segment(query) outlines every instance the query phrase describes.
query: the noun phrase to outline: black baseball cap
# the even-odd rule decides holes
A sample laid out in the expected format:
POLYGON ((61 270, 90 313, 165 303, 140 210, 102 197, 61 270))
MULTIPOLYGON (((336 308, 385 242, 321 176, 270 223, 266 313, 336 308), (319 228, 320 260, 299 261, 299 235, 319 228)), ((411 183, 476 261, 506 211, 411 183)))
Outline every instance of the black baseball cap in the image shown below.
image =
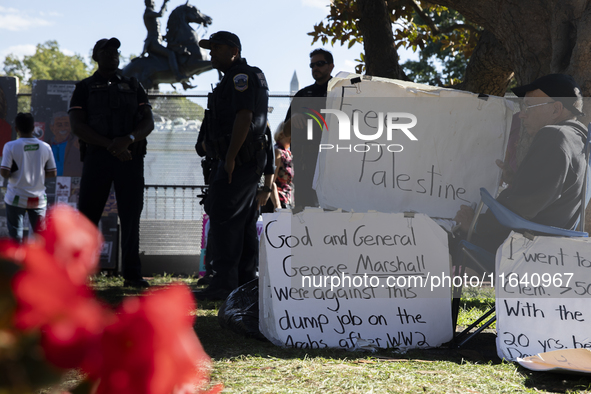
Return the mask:
POLYGON ((236 34, 226 31, 219 31, 211 35, 209 39, 204 39, 199 41, 199 46, 206 49, 211 49, 210 43, 224 44, 232 47, 236 47, 241 51, 241 45, 240 40, 236 34))
POLYGON ((519 97, 524 97, 527 92, 533 91, 539 89, 550 97, 562 103, 564 107, 574 114, 580 116, 585 114, 575 107, 575 104, 579 104, 579 107, 582 107, 582 97, 580 89, 578 85, 572 76, 565 74, 550 74, 539 78, 529 84, 512 89, 513 93, 519 97))
POLYGON ((117 38, 113 37, 114 38, 106 39, 106 38, 98 40, 95 45, 93 49, 93 53, 92 58, 93 60, 97 61, 96 56, 99 51, 105 48, 110 47, 117 49, 119 48, 121 44, 119 40, 117 38))

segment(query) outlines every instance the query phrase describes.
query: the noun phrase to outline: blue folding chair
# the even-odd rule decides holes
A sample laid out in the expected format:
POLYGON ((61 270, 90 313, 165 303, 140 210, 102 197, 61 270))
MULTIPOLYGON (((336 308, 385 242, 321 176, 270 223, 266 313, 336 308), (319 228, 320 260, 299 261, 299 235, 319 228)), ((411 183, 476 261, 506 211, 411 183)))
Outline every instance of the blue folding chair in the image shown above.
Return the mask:
MULTIPOLYGON (((515 231, 524 232, 526 236, 541 235, 567 237, 588 237, 588 233, 584 232, 559 228, 551 226, 547 226, 529 221, 514 213, 494 199, 486 189, 480 188, 481 200, 475 216, 477 218, 485 204, 488 207, 500 224, 515 231)), ((485 272, 495 272, 495 255, 467 241, 461 241, 460 244, 461 251, 464 257, 461 262, 463 270, 467 267, 472 267, 485 272)), ((461 347, 475 336, 488 327, 496 320, 496 315, 488 320, 480 327, 471 334, 471 330, 477 326, 495 312, 495 307, 493 306, 483 315, 460 333, 454 337, 454 346, 461 347)), ((461 296, 461 289, 459 289, 460 294, 456 293, 454 298, 453 311, 454 322, 457 322, 457 316, 459 312, 459 296, 461 296)), ((463 276, 464 271, 459 274, 463 276)), ((474 226, 470 226, 472 231, 474 226)))
MULTIPOLYGON (((474 267, 485 272, 495 272, 495 255, 469 242, 472 236, 476 224, 484 205, 488 207, 500 224, 515 231, 523 233, 527 236, 540 235, 566 237, 588 237, 588 233, 584 232, 585 218, 585 209, 591 196, 591 191, 587 190, 591 183, 588 179, 591 174, 589 167, 591 140, 591 123, 589 123, 585 151, 587 165, 581 200, 581 209, 579 215, 579 221, 576 227, 579 231, 547 226, 529 221, 516 214, 501 204, 484 188, 480 188, 481 201, 478 207, 468 232, 467 241, 460 241, 461 256, 459 265, 460 275, 463 276, 466 266, 474 267)), ((470 333, 472 329, 496 312, 494 305, 482 316, 453 338, 453 343, 458 349, 479 333, 488 327, 496 320, 496 316, 492 317, 474 332, 470 333)), ((454 297, 452 305, 452 317, 454 324, 454 333, 456 328, 459 311, 461 291, 461 287, 454 289, 454 297)))

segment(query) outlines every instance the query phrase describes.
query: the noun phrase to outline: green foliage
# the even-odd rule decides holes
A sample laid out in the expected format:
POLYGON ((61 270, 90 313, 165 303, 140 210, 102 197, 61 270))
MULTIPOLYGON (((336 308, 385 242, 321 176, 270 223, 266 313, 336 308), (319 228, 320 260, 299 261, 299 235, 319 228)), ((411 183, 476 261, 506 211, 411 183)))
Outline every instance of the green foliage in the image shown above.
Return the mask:
MULTIPOLYGON (((387 5, 393 27, 393 38, 397 49, 403 47, 420 53, 419 61, 408 61, 402 65, 410 78, 416 82, 440 85, 455 83, 463 76, 467 62, 478 41, 481 29, 465 20, 459 13, 448 8, 431 4, 427 1, 413 0, 388 0, 387 5)), ((313 37, 312 44, 319 41, 326 45, 329 41, 334 46, 338 41, 342 45, 347 44, 349 48, 356 43, 363 43, 363 38, 359 31, 358 22, 361 14, 357 6, 357 0, 334 0, 331 5, 329 14, 325 20, 314 26, 314 31, 307 33, 313 37)), ((357 60, 360 64, 355 68, 359 74, 365 70, 363 53, 357 60)))
POLYGON ((22 84, 30 87, 33 80, 39 79, 50 80, 80 80, 90 75, 88 67, 81 56, 77 54, 70 56, 61 52, 57 41, 53 40, 49 40, 42 44, 37 45, 35 55, 26 55, 22 61, 10 53, 4 61, 4 71, 7 76, 13 76, 18 77, 22 84))
MULTIPOLYGON (((408 77, 415 82, 440 86, 457 84, 463 78, 469 57, 476 43, 478 34, 468 30, 451 30, 454 25, 462 24, 466 25, 465 19, 455 11, 449 9, 437 10, 442 7, 434 7, 424 11, 426 17, 436 23, 440 31, 450 31, 450 34, 424 35, 419 44, 420 49, 419 56, 419 61, 408 61, 402 64, 408 77)), ((421 24, 422 18, 416 15, 415 20, 421 24)))
POLYGON ((31 87, 26 85, 22 85, 24 86, 21 86, 19 91, 21 94, 17 96, 17 112, 22 112, 24 113, 31 112, 31 97, 30 95, 32 91, 31 87), (30 94, 28 95, 21 95, 23 94, 22 93, 26 94, 30 94))
MULTIPOLYGON (((90 66, 85 63, 83 57, 77 54, 70 56, 65 54, 60 50, 58 42, 54 40, 49 40, 42 44, 37 45, 35 54, 24 56, 23 61, 13 54, 8 54, 4 60, 3 74, 7 76, 17 77, 19 80, 19 93, 31 94, 32 80, 42 79, 47 80, 66 80, 77 81, 85 78, 93 74, 98 68, 98 64, 92 59, 90 66)), ((21 95, 18 99, 18 112, 30 112, 30 97, 21 95)), ((121 63, 124 64, 130 61, 136 56, 132 54, 128 57, 121 57, 121 63)), ((88 54, 92 56, 92 49, 88 54)))
POLYGON ((429 42, 419 55, 419 61, 408 60, 402 65, 408 77, 415 82, 441 86, 453 85, 459 82, 464 76, 468 60, 463 53, 453 54, 450 47, 443 49, 441 43, 437 42, 429 42))
POLYGON ((27 71, 24 63, 20 60, 14 54, 8 54, 4 61, 4 72, 6 76, 18 77, 20 83, 21 82, 24 81, 27 71))
POLYGON ((314 26, 314 31, 307 34, 313 37, 312 44, 319 40, 324 45, 330 42, 333 46, 338 40, 342 46, 347 42, 349 48, 357 42, 362 43, 364 38, 359 34, 358 21, 360 17, 360 13, 357 7, 356 0, 335 0, 331 2, 329 15, 326 17, 327 23, 321 22, 314 26))

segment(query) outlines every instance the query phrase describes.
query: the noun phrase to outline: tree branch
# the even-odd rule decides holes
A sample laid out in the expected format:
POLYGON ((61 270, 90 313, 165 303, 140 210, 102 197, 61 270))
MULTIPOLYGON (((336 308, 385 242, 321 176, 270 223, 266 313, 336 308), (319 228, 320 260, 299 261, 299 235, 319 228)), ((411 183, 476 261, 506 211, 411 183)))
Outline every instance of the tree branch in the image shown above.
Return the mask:
POLYGON ((415 11, 422 20, 430 27, 433 32, 433 34, 435 34, 439 35, 440 33, 439 29, 437 27, 434 22, 421 8, 414 0, 407 0, 407 1, 415 11))
POLYGON ((448 33, 454 30, 466 30, 475 33, 480 33, 480 30, 474 26, 469 24, 454 24, 447 27, 443 28, 440 29, 438 34, 444 33, 448 33))

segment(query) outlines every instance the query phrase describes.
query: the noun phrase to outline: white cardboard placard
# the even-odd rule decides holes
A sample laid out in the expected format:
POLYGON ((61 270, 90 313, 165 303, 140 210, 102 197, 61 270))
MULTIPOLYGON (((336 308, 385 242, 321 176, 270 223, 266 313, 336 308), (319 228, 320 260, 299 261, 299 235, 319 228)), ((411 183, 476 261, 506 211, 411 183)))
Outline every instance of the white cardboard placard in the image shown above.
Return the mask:
POLYGON ((556 350, 524 358, 517 358, 517 362, 522 366, 531 370, 538 371, 544 371, 562 373, 591 374, 591 349, 585 348, 572 349, 556 350))
POLYGON ((296 215, 285 212, 264 215, 264 229, 261 238, 259 291, 261 333, 278 346, 313 348, 350 348, 369 347, 422 348, 439 346, 452 339, 451 296, 449 287, 432 288, 431 275, 450 275, 449 257, 446 233, 426 215, 417 214, 411 219, 401 214, 324 212, 319 209, 308 209, 296 215), (344 286, 329 286, 334 276, 345 282, 349 276, 352 281, 344 286), (331 278, 326 287, 315 286, 323 275, 331 278), (317 282, 302 282, 304 275, 317 282), (398 278, 389 282, 387 277, 398 278))
POLYGON ((412 142, 398 130, 394 130, 392 140, 388 140, 385 131, 377 141, 363 141, 352 136, 350 141, 339 140, 339 122, 334 114, 324 114, 327 124, 322 133, 321 146, 334 146, 319 152, 314 185, 321 206, 359 212, 374 210, 382 212, 398 212, 413 211, 427 214, 432 217, 453 218, 461 204, 471 205, 480 201, 479 190, 482 186, 493 193, 498 189, 500 173, 494 164, 496 159, 503 160, 513 112, 511 103, 503 98, 491 96, 483 98, 471 93, 380 78, 364 79, 355 85, 351 84, 351 79, 359 75, 339 73, 331 82, 325 108, 341 110, 352 120, 354 111, 360 114, 360 131, 367 135, 376 129, 377 113, 411 113, 417 117, 417 125, 408 130, 418 139, 412 142), (396 152, 396 145, 402 145, 403 151, 396 152), (366 127, 363 131, 365 116, 369 114, 366 127))
POLYGON ((518 233, 512 233, 497 252, 495 285, 496 289, 497 339, 497 350, 499 357, 513 361, 538 354, 558 350, 584 348, 591 349, 591 240, 587 238, 537 237, 531 240, 518 233))

